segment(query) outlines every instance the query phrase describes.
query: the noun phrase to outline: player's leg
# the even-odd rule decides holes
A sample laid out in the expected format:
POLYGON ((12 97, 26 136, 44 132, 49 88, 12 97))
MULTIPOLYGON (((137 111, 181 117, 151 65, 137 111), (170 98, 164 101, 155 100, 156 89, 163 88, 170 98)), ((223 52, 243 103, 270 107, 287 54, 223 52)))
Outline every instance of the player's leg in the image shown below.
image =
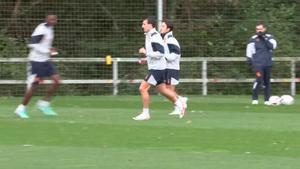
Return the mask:
POLYGON ((33 94, 36 90, 38 86, 38 83, 33 83, 30 88, 26 90, 22 103, 24 106, 27 106, 29 102, 30 101, 33 94))
MULTIPOLYGON (((187 105, 188 97, 183 97, 185 96, 178 95, 179 99, 181 99, 184 103, 184 108, 187 108, 187 105)), ((172 91, 178 94, 176 91, 176 85, 166 85, 167 88, 172 91)), ((176 110, 175 110, 168 115, 177 115, 176 112, 176 110)))
POLYGON ((44 66, 43 78, 44 77, 50 77, 52 81, 52 83, 49 88, 48 87, 46 91, 46 95, 41 101, 40 99, 37 103, 37 106, 44 114, 50 116, 54 116, 58 114, 54 111, 53 110, 50 105, 50 101, 53 95, 57 89, 60 83, 60 77, 57 72, 54 66, 51 62, 45 62, 43 66, 44 66))
POLYGON ((271 67, 268 67, 264 68, 264 74, 263 78, 264 88, 264 96, 265 104, 269 105, 271 103, 268 103, 269 99, 271 95, 271 85, 270 81, 271 77, 271 67))
POLYGON ((168 86, 164 83, 162 83, 156 86, 156 88, 157 92, 160 93, 173 103, 174 103, 178 100, 178 96, 176 92, 166 87, 168 86))
MULTIPOLYGON (((166 87, 172 91, 176 93, 176 87, 179 83, 179 70, 171 69, 166 69, 166 87)), ((179 112, 177 106, 174 106, 174 110, 170 113, 168 114, 171 115, 180 115, 180 110, 179 112)), ((186 97, 177 96, 180 98, 178 99, 181 99, 184 104, 183 105, 184 108, 187 108, 187 103, 186 105, 188 98, 186 97)))
POLYGON ((132 118, 135 120, 149 120, 150 118, 149 107, 150 99, 149 90, 151 86, 150 82, 156 84, 156 81, 151 78, 153 80, 150 80, 150 77, 152 77, 151 73, 149 73, 141 84, 140 83, 139 91, 141 95, 142 105, 143 103, 143 109, 142 113, 135 117, 132 118))
MULTIPOLYGON (((166 88, 174 92, 178 95, 178 97, 183 103, 183 108, 187 109, 185 108, 187 108, 187 104, 188 98, 187 97, 183 97, 177 94, 176 89, 176 85, 166 85, 166 88)), ((174 110, 170 113, 168 114, 171 115, 180 115, 181 112, 178 110, 178 106, 174 106, 174 110)))
POLYGON ((60 76, 57 74, 55 74, 50 77, 53 82, 46 90, 46 95, 43 100, 51 102, 50 101, 51 99, 54 94, 58 88, 60 83, 60 76))
POLYGON ((171 90, 175 92, 176 90, 175 84, 172 84, 172 70, 170 69, 166 69, 166 87, 171 90))
POLYGON ((166 69, 168 70, 163 70, 159 71, 157 75, 158 83, 159 85, 156 86, 157 91, 163 95, 171 101, 175 106, 175 108, 172 114, 178 114, 181 119, 185 114, 187 106, 186 101, 188 100, 182 100, 175 91, 175 90, 168 89, 166 84, 175 85, 179 83, 179 71, 172 70, 170 69, 166 69))
POLYGON ((39 74, 37 73, 39 68, 39 66, 35 63, 37 62, 29 62, 27 65, 27 89, 24 96, 22 103, 16 108, 15 112, 19 117, 24 118, 29 118, 29 116, 27 114, 26 108, 31 99, 31 98, 33 94, 36 90, 38 85, 40 82, 39 74))
POLYGON ((140 84, 139 91, 140 92, 143 105, 143 109, 149 109, 149 105, 150 99, 149 90, 151 86, 150 84, 145 81, 144 81, 140 84))
POLYGON ((22 102, 17 108, 15 111, 15 112, 19 117, 24 118, 29 118, 28 114, 27 113, 26 108, 34 92, 36 91, 38 84, 32 84, 32 86, 28 89, 26 91, 22 102))
POLYGON ((258 97, 259 93, 263 80, 263 73, 261 69, 260 68, 256 68, 255 71, 256 80, 255 81, 252 88, 252 104, 258 104, 258 97))
POLYGON ((162 83, 156 86, 156 90, 172 102, 175 106, 175 111, 178 111, 174 114, 178 114, 181 119, 185 114, 186 112, 186 106, 183 105, 187 103, 185 103, 180 99, 176 92, 173 91, 167 88, 165 83, 162 83))
POLYGON ((159 70, 154 72, 153 74, 157 82, 156 84, 156 88, 157 92, 162 94, 163 95, 169 100, 174 103, 175 103, 178 98, 177 93, 176 94, 175 90, 170 90, 172 89, 167 88, 167 84, 170 85, 171 85, 171 77, 170 70, 168 69, 164 70, 159 70))
POLYGON ((166 85, 166 86, 168 89, 173 91, 176 92, 176 86, 172 85, 166 85))

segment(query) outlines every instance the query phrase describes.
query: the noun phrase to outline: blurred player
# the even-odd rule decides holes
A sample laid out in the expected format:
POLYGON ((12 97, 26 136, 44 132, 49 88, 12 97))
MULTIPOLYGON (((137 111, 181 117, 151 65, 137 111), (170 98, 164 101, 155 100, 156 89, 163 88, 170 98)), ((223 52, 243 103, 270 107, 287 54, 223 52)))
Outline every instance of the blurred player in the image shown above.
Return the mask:
POLYGON ((142 28, 144 32, 146 37, 145 44, 145 48, 140 48, 138 53, 145 55, 147 60, 148 67, 149 73, 141 84, 139 88, 141 94, 143 105, 143 109, 142 113, 132 119, 137 120, 146 120, 150 119, 149 106, 149 94, 148 90, 150 89, 151 85, 156 86, 156 90, 170 100, 176 106, 181 118, 185 115, 185 109, 183 106, 184 102, 180 100, 175 92, 167 88, 165 83, 166 81, 166 75, 165 71, 166 67, 166 60, 164 56, 164 46, 163 41, 159 33, 155 30, 156 22, 153 18, 149 17, 144 19, 142 24, 142 28))
POLYGON ((50 55, 56 55, 57 53, 56 49, 52 47, 53 37, 54 39, 54 33, 53 28, 57 23, 57 16, 51 13, 46 16, 46 22, 38 25, 35 29, 31 36, 29 45, 30 51, 28 59, 29 59, 28 67, 27 88, 22 104, 19 105, 15 111, 18 116, 22 118, 29 118, 27 113, 26 108, 33 94, 36 90, 38 85, 39 85, 43 78, 50 77, 54 83, 47 89, 47 93, 45 97, 37 102, 37 107, 46 115, 53 116, 57 115, 50 106, 50 101, 51 97, 59 86, 60 77, 59 76, 56 69, 50 60, 50 55))
MULTIPOLYGON (((174 27, 172 22, 168 21, 163 21, 160 30, 161 35, 164 41, 165 52, 164 56, 165 56, 167 62, 166 69, 166 80, 167 88, 172 89, 170 90, 175 91, 176 87, 179 83, 179 75, 180 65, 181 51, 180 46, 177 40, 173 35, 173 29, 174 27)), ((175 110, 169 115, 179 115, 176 113, 180 112, 175 110)), ((187 102, 187 98, 185 97, 180 98, 185 102, 187 102)))
POLYGON ((277 43, 276 41, 271 34, 269 34, 268 35, 266 26, 262 23, 258 23, 256 26, 256 35, 252 36, 247 46, 246 54, 247 58, 247 62, 253 69, 255 73, 256 79, 256 80, 253 86, 252 103, 253 104, 258 104, 258 97, 259 91, 263 86, 264 90, 264 104, 269 105, 270 105, 269 98, 271 94, 271 86, 270 82, 272 66, 272 62, 273 50, 277 48, 277 43))

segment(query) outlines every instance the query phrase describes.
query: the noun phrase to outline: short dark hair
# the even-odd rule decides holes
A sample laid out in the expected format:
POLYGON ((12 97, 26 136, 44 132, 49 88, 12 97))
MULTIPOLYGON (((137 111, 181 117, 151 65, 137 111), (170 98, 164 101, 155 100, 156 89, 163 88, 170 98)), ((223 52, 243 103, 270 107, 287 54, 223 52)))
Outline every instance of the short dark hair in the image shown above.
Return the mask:
POLYGON ((148 24, 151 24, 153 28, 156 28, 156 21, 155 17, 150 16, 146 18, 143 20, 147 20, 148 24))
POLYGON ((260 21, 256 23, 256 26, 262 25, 265 29, 267 27, 265 23, 261 21, 260 21))
POLYGON ((55 15, 56 17, 56 14, 52 11, 48 12, 47 12, 45 16, 47 17, 48 16, 55 15))
POLYGON ((169 30, 172 31, 173 31, 174 25, 172 24, 174 23, 168 20, 167 20, 162 21, 166 24, 167 28, 171 29, 169 30))

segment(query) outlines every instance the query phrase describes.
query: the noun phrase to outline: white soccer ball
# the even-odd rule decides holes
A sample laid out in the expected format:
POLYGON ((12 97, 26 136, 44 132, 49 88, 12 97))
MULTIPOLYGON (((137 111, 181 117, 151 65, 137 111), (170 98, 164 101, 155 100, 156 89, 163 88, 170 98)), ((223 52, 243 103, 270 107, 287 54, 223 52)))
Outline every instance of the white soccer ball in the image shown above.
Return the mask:
POLYGON ((270 101, 271 105, 276 105, 276 106, 281 104, 281 98, 278 96, 272 96, 269 98, 269 103, 270 101))
POLYGON ((284 95, 282 96, 281 97, 281 104, 286 105, 292 105, 294 102, 294 98, 292 96, 288 95, 284 95))

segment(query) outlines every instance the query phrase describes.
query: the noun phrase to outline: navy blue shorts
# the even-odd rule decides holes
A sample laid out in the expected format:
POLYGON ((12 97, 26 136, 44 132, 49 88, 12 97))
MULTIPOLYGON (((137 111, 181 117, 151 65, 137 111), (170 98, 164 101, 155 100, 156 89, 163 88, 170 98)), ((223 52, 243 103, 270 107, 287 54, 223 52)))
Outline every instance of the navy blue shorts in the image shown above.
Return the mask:
POLYGON ((149 74, 146 76, 144 80, 148 83, 155 86, 159 85, 163 83, 166 83, 166 70, 149 70, 149 74))
POLYGON ((29 89, 32 85, 33 84, 38 84, 42 83, 43 78, 49 77, 53 75, 58 74, 56 69, 52 62, 46 61, 48 62, 36 62, 32 61, 28 63, 27 68, 27 88, 29 89))
POLYGON ((31 61, 29 65, 28 66, 28 74, 32 75, 36 75, 36 77, 41 78, 49 77, 53 75, 57 74, 57 71, 55 67, 52 62, 49 61, 45 62, 37 62, 31 61))
POLYGON ((178 85, 179 83, 179 70, 171 69, 166 69, 166 84, 169 85, 178 85))

